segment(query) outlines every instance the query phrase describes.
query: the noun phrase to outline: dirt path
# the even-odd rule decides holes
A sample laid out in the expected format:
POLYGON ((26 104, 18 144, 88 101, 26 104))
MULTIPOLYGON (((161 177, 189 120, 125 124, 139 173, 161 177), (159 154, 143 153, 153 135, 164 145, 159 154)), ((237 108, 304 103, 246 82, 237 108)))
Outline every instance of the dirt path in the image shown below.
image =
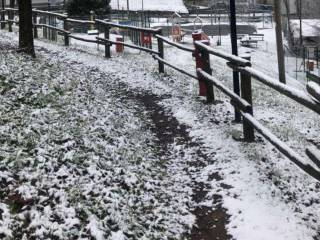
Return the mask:
MULTIPOLYGON (((171 114, 166 112, 166 111, 159 103, 162 99, 153 94, 147 92, 144 94, 133 95, 132 93, 126 93, 131 97, 135 99, 145 107, 155 127, 152 130, 155 134, 159 142, 157 142, 160 154, 169 157, 171 153, 168 150, 173 143, 176 142, 185 148, 198 148, 194 161, 188 165, 197 169, 204 168, 208 160, 207 156, 201 151, 201 146, 190 138, 187 125, 182 124, 171 114)), ((201 206, 201 202, 205 201, 210 187, 193 179, 193 193, 192 197, 195 204, 193 207, 192 211, 196 218, 196 224, 192 229, 191 235, 186 238, 196 240, 227 240, 232 238, 227 232, 226 227, 229 217, 222 205, 222 200, 221 196, 217 195, 214 196, 215 204, 215 209, 205 206, 201 206)), ((210 175, 210 180, 220 181, 221 177, 219 174, 210 175)))

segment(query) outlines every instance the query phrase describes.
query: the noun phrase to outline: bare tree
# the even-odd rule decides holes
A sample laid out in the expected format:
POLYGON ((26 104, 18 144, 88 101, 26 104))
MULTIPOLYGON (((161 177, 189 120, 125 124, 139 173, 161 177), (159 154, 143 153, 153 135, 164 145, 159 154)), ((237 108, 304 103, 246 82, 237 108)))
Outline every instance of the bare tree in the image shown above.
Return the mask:
POLYGON ((278 0, 274 0, 274 8, 275 16, 276 28, 277 48, 278 62, 279 74, 279 78, 280 82, 285 83, 286 83, 285 65, 284 54, 283 42, 282 31, 281 11, 281 2, 278 0))
POLYGON ((303 43, 302 24, 302 0, 299 0, 296 2, 299 16, 299 20, 300 28, 299 26, 300 42, 300 47, 302 47, 303 43))
POLYGON ((291 23, 291 12, 289 0, 283 0, 286 14, 287 22, 287 26, 288 30, 287 37, 289 41, 290 46, 293 46, 293 39, 291 26, 290 21, 291 23))
POLYGON ((33 32, 32 11, 32 4, 31 0, 18 0, 19 12, 19 47, 21 52, 24 52, 34 57, 35 57, 34 44, 33 32))

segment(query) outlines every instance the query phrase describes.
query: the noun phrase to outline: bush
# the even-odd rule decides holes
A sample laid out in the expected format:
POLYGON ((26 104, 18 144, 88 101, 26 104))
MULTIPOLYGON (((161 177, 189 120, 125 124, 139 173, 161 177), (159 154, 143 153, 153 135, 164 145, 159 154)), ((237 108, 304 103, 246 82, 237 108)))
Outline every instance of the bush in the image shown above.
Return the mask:
POLYGON ((110 10, 110 5, 109 7, 110 0, 69 0, 67 3, 67 11, 69 15, 89 15, 91 10, 95 11, 95 13, 100 14, 104 14, 109 12, 110 10))

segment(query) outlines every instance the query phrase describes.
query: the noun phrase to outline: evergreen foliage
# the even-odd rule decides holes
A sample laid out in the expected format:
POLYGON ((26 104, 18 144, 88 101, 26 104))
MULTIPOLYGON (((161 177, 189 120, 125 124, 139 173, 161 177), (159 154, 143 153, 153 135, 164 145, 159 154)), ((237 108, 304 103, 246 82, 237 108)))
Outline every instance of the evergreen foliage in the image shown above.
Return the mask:
POLYGON ((90 11, 93 11, 97 14, 104 14, 109 12, 110 10, 110 0, 69 0, 67 3, 67 11, 69 15, 86 15, 90 14, 90 11))

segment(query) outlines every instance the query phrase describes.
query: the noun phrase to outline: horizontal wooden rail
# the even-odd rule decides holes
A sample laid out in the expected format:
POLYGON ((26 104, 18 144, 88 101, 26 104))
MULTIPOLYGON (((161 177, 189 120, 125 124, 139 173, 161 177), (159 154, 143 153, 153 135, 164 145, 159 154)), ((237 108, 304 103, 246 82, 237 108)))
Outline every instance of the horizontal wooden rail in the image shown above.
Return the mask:
POLYGON ((64 14, 54 13, 56 12, 44 11, 36 9, 33 9, 32 12, 35 13, 45 15, 49 15, 57 17, 57 18, 66 19, 68 16, 64 14))
POLYGON ((146 28, 131 26, 118 24, 110 22, 108 22, 103 20, 95 19, 96 23, 103 25, 110 26, 108 27, 113 27, 125 29, 138 31, 143 32, 155 34, 157 34, 163 30, 160 28, 156 29, 146 28))
POLYGON ((153 58, 172 68, 179 72, 188 76, 192 78, 197 80, 199 78, 194 74, 190 73, 177 66, 170 63, 161 58, 157 55, 153 55, 153 58))
POLYGON ((163 35, 156 35, 155 37, 162 40, 164 42, 179 49, 189 52, 194 53, 195 51, 195 49, 193 48, 184 46, 181 44, 176 43, 167 38, 162 36, 163 35))
POLYGON ((246 111, 250 111, 252 107, 251 104, 250 104, 232 91, 225 86, 218 80, 211 75, 207 73, 203 70, 201 69, 197 69, 197 73, 203 78, 205 79, 212 84, 226 95, 231 98, 233 105, 236 105, 237 108, 246 112, 246 111))
POLYGON ((315 147, 314 146, 306 149, 306 153, 307 155, 314 164, 319 168, 320 168, 320 154, 319 150, 315 147))
POLYGON ((275 147, 282 153, 290 160, 306 173, 314 178, 319 181, 320 181, 320 170, 319 170, 315 168, 311 165, 307 163, 306 162, 304 158, 303 158, 289 147, 288 145, 279 139, 252 116, 249 114, 241 111, 241 114, 246 121, 247 121, 263 136, 275 147))
POLYGON ((19 10, 20 9, 12 8, 5 8, 5 11, 9 11, 18 12, 19 10))
POLYGON ((68 36, 73 39, 81 41, 90 43, 103 44, 104 42, 97 39, 95 40, 83 38, 76 36, 75 36, 71 34, 68 36))
POLYGON ((66 34, 70 34, 70 32, 60 28, 45 24, 35 24, 36 27, 42 27, 57 31, 57 32, 61 32, 66 34))
POLYGON ((106 42, 111 44, 111 45, 115 44, 119 44, 127 47, 139 50, 152 54, 158 54, 158 52, 154 50, 147 48, 139 46, 132 44, 127 43, 118 41, 113 41, 108 39, 97 37, 97 39, 103 42, 106 42))
POLYGON ((64 20, 68 21, 67 22, 73 23, 86 24, 91 24, 89 25, 95 24, 95 21, 83 20, 81 20, 68 18, 64 20))
POLYGON ((230 54, 214 49, 211 47, 200 42, 201 41, 196 41, 195 44, 198 47, 208 52, 208 53, 213 55, 224 59, 240 66, 251 66, 251 62, 240 57, 230 54))
POLYGON ((239 71, 250 75, 257 80, 262 83, 268 86, 282 94, 288 97, 306 107, 310 109, 319 114, 320 114, 320 103, 317 101, 313 99, 304 92, 289 86, 285 84, 281 83, 275 79, 259 71, 254 69, 251 67, 239 67, 238 69, 239 71))
POLYGON ((16 21, 14 20, 8 19, 7 22, 9 23, 13 23, 18 24, 19 22, 20 21, 16 21))
POLYGON ((307 92, 314 98, 318 101, 319 101, 319 105, 320 103, 320 86, 319 84, 315 82, 309 81, 307 84, 307 92))

